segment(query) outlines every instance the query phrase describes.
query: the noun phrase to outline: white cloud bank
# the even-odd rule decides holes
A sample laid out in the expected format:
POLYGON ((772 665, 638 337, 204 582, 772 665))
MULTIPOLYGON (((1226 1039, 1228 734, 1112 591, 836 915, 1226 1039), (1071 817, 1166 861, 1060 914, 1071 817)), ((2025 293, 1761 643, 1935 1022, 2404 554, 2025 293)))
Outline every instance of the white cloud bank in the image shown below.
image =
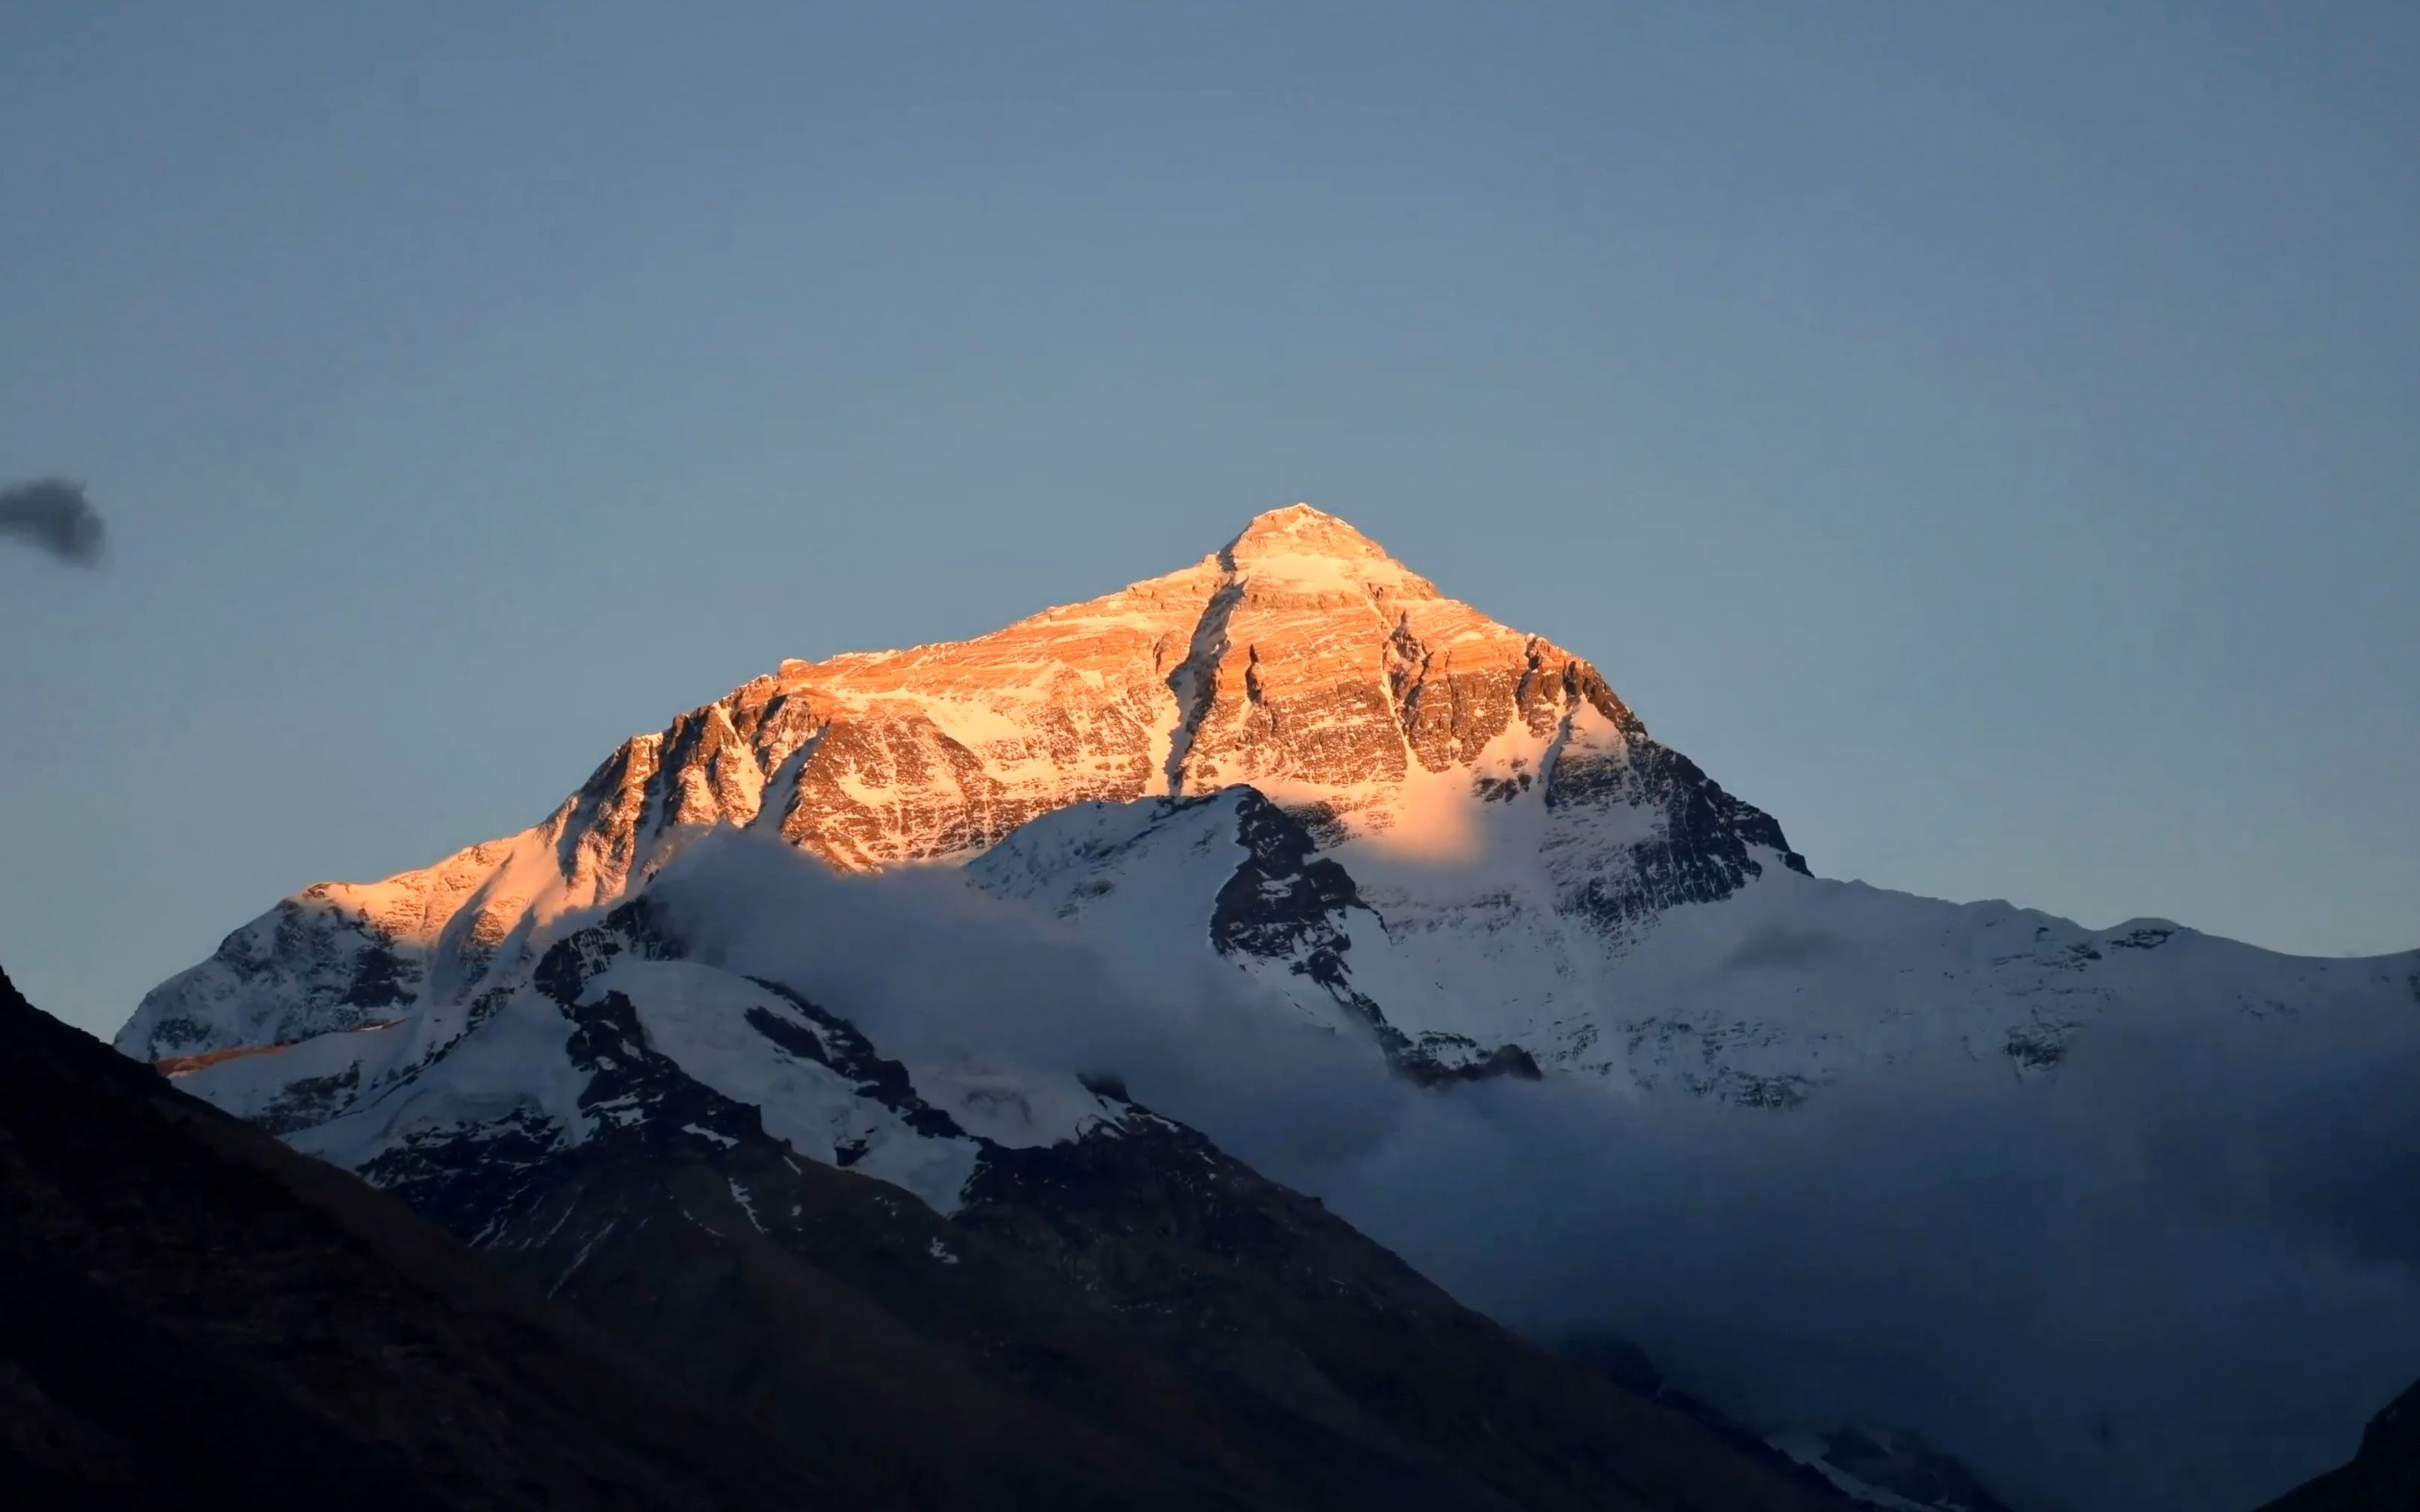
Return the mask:
POLYGON ((972 1056, 1007 1069, 1114 1072, 1142 1103, 1193 1124, 1267 1173, 1313 1194, 1473 1304, 1539 1335, 1599 1324, 1639 1340, 1677 1377, 1731 1411, 1770 1424, 1865 1418, 1915 1429, 1961 1456, 2020 1504, 2124 1512, 2245 1508, 2350 1454, 2366 1417, 2420 1372, 2420 1012, 2387 1022, 2260 1021, 2207 1015, 2103 1023, 2079 1041, 2054 1077, 2019 1084, 2004 1064, 1936 1063, 1828 1089, 1790 1112, 1758 1112, 1556 1081, 1418 1091, 1214 964, 1116 960, 1077 946, 1015 907, 972 896, 946 872, 839 880, 784 846, 738 835, 704 841, 659 884, 678 928, 708 960, 791 982, 913 1066, 972 1056))

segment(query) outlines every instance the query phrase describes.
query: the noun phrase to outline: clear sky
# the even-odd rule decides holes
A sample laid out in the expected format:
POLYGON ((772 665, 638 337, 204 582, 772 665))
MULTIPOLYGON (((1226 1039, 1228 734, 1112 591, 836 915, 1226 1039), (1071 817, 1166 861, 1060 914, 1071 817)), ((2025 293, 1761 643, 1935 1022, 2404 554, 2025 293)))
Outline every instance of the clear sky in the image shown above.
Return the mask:
POLYGON ((116 4, 20 0, 0 9, 0 482, 62 471, 86 480, 115 532, 100 573, 0 548, 0 962, 37 1000, 96 1030, 276 898, 316 878, 379 876, 537 820, 615 743, 791 656, 959 636, 1198 559, 1259 510, 1303 498, 1354 521, 1455 595, 1593 657, 1656 732, 1778 818, 1819 872, 1958 898, 2002 896, 2100 924, 2153 913, 2281 949, 2334 954, 2420 940, 2420 6, 2350 3, 1049 6, 116 4))

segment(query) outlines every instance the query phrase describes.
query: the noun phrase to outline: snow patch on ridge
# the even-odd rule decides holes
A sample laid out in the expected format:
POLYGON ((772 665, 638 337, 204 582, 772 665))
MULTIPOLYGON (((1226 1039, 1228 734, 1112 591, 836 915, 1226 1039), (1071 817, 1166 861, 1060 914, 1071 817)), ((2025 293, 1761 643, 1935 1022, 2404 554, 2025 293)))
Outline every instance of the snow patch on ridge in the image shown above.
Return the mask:
POLYGON ((768 1015, 801 1034, 821 1036, 820 1026, 782 998, 747 980, 692 962, 644 960, 624 955, 589 980, 588 998, 620 991, 631 1003, 651 1048, 672 1059, 685 1073, 716 1092, 758 1110, 768 1134, 823 1165, 845 1165, 904 1188, 943 1213, 954 1211, 982 1149, 973 1140, 923 1134, 829 1066, 791 1053, 752 1022, 752 1015, 768 1015))
POLYGON ((179 1086, 228 1112, 279 1133, 298 1149, 351 1169, 417 1141, 504 1127, 543 1133, 556 1146, 577 1145, 592 1134, 596 1122, 580 1105, 590 1078, 573 1066, 566 1050, 572 1027, 544 997, 525 990, 490 1004, 479 1021, 429 1051, 425 1025, 321 1035, 267 1055, 230 1058, 180 1077, 179 1086))

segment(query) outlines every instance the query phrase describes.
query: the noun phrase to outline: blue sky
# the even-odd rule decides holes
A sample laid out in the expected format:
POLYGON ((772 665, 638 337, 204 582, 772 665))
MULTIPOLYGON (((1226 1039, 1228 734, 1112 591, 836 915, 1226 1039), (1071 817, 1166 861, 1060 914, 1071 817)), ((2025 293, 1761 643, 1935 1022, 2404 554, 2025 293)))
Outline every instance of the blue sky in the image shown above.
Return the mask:
POLYGON ((1656 732, 1778 818, 1819 872, 1951 897, 2003 896, 2101 924, 2144 913, 2314 954, 2420 945, 2420 10, 2407 4, 854 7, 122 5, 23 0, 0 11, 0 481, 62 471, 88 481, 115 532, 101 573, 0 552, 0 958, 36 1001, 97 1030, 245 918, 311 879, 381 875, 536 820, 615 743, 791 656, 964 635, 1200 557, 1258 510, 1303 498, 1353 520, 1451 593, 1593 657, 1656 732))

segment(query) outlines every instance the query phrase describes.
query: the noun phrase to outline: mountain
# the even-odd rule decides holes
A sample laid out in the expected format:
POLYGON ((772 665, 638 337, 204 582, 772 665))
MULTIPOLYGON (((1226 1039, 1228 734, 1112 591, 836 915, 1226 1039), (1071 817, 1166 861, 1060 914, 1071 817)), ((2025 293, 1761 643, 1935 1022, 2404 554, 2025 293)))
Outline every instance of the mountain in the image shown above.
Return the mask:
POLYGON ((1035 902, 1112 944, 1144 936, 1242 968, 1323 1021, 1358 1023, 1400 1067, 1423 1079, 1554 1071, 1762 1106, 1789 1106, 1832 1082, 1941 1056, 1993 1057, 2022 1076, 2054 1067, 2085 1026, 2135 1001, 2183 999, 2257 1017, 2386 1011, 2420 995, 2420 958, 2326 961, 2279 956, 2147 918, 2099 931, 2006 903, 1951 904, 1812 876, 1776 822, 1654 738, 1590 662, 1450 599, 1342 520, 1300 504, 1266 514, 1196 565, 966 641, 793 662, 619 748, 539 825, 373 885, 319 884, 290 897, 147 996, 116 1039, 129 1055, 182 1064, 406 1021, 534 962, 558 919, 627 898, 702 835, 731 826, 777 837, 844 872, 968 860, 974 886, 1035 902), (1214 843, 1234 867, 1196 865, 1206 826, 1230 823, 1192 803, 1237 788, 1252 794, 1214 843), (1244 924, 1246 903, 1282 921, 1244 924))
MULTIPOLYGON (((2195 1225, 2211 1190, 2266 1224, 2295 1208, 2252 1189, 2262 1161, 2191 1145, 2206 1127, 2247 1146, 2267 1135, 2171 1108, 2277 1059, 2333 1098, 2399 1065, 2320 1031, 2412 1019, 2420 952, 2348 962, 2288 958, 2150 918, 2098 930, 2002 903, 1954 904, 1815 876, 1774 820, 1660 743, 1589 662, 1450 599, 1342 521, 1301 505, 1266 514, 1194 566, 967 641, 793 662, 623 746, 538 825, 382 882, 304 887, 147 996, 116 1041, 194 1093, 384 1187, 720 1400, 742 1400, 796 1443, 872 1439, 947 1400, 997 1428, 935 1458, 950 1485, 1026 1487, 1036 1496, 1166 1499, 1166 1467, 1258 1505, 1435 1493, 1459 1504, 1699 1504, 1710 1473, 1776 1476, 1715 1505, 1825 1493, 1822 1477, 1601 1379, 1582 1387, 1272 1174, 1334 1197, 1267 1134, 1314 1145, 1384 1085, 1428 1132, 1579 1131, 1495 1167, 1542 1191, 1600 1151, 1745 1150, 1739 1128, 1847 1131, 1854 1165, 1801 1172, 1797 1191, 1870 1202, 1888 1269, 1964 1300, 2022 1252, 2076 1270, 1996 1289, 1988 1318, 2037 1362, 2023 1321, 2132 1266, 2092 1246, 2149 1221, 2129 1180, 2195 1225), (1974 1192, 1968 1232, 1932 1236, 1882 1198, 1897 1180, 1922 1203, 1974 1192), (1609 1109, 1686 1109, 1691 1139, 1661 1142, 1640 1119, 1571 1119, 1580 1100, 1609 1109), (822 1360, 828 1335, 908 1364, 868 1377, 822 1360), (2022 1095, 2055 1111, 2010 1121, 2003 1146, 1975 1119, 2022 1095), (882 925, 854 901, 905 890, 923 910, 882 925), (1916 1159, 1934 1144, 1981 1160, 1972 1181, 1916 1159), (1067 997, 1087 999, 1083 1034, 1049 1034, 1067 997), (2115 1073, 2093 1049, 2153 1043, 2115 1073), (1503 1126, 1452 1122, 1473 1106, 1506 1111, 1503 1126)), ((2040 1435, 1983 1446, 1889 1408, 1825 1401, 1777 1408, 1772 1423, 1905 1422, 1923 1433, 1826 1443, 1827 1473, 1942 1480, 1910 1445, 1938 1442, 2000 1486, 2020 1486, 2040 1435)), ((1635 1179, 1542 1231, 1588 1238, 1602 1211, 1663 1213, 1632 1245, 1719 1234, 1722 1199, 1639 1206, 1656 1183, 1635 1179)), ((1423 1194, 1484 1157, 1470 1144, 1422 1145, 1395 1191, 1423 1194)), ((2103 1476, 2094 1403, 2076 1404, 2057 1476, 2103 1476)), ((1807 1316, 1731 1349, 1730 1380, 1829 1321, 1807 1316)), ((1388 1227, 1365 1206, 1351 1215, 1389 1243, 1450 1228, 1450 1213, 1388 1227)), ((1884 1352, 1953 1349, 1934 1318, 1884 1352)), ((1968 1427, 2013 1419, 1998 1399, 1956 1405, 1968 1427)), ((1736 1243, 1691 1251, 1728 1272, 1736 1243)), ((1797 1254, 1840 1252, 1810 1229, 1797 1254)))
POLYGON ((2316 1478, 2263 1507, 2260 1512, 2380 1512, 2420 1505, 2420 1383, 2416 1383, 2379 1412, 2366 1427, 2354 1459, 2316 1478))
MULTIPOLYGON (((701 833, 722 825, 767 830, 844 871, 969 856, 1070 804, 1198 796, 1249 783, 1375 880, 1411 969, 1431 971, 1461 951, 1480 970, 1543 949, 1549 976, 1498 981, 1494 1011, 1506 1024, 1538 1028, 1565 1058, 1587 1053, 1537 1019, 1584 987, 1605 947, 1631 941, 1673 905, 1725 898, 1768 870, 1804 869, 1775 824, 1655 741, 1587 662, 1447 598, 1343 522, 1301 505, 1262 516, 1225 548, 1189 568, 962 643, 792 663, 620 748, 540 825, 377 885, 310 887, 225 943, 214 959, 148 996, 118 1042, 153 1059, 287 1042, 395 1018, 408 1004, 470 990, 498 959, 526 954, 552 918, 627 896, 701 833), (1466 860, 1447 890, 1410 891, 1403 875, 1466 860)), ((1460 1031, 1437 1026, 1439 1067, 1459 1066, 1460 1031)))
POLYGON ((0 1478, 17 1506, 733 1508, 857 1504, 896 1491, 870 1460, 836 1476, 733 1419, 710 1415, 680 1398, 566 1312, 524 1301, 499 1273, 385 1196, 174 1089, 154 1073, 31 1008, 0 973, 0 1478))

